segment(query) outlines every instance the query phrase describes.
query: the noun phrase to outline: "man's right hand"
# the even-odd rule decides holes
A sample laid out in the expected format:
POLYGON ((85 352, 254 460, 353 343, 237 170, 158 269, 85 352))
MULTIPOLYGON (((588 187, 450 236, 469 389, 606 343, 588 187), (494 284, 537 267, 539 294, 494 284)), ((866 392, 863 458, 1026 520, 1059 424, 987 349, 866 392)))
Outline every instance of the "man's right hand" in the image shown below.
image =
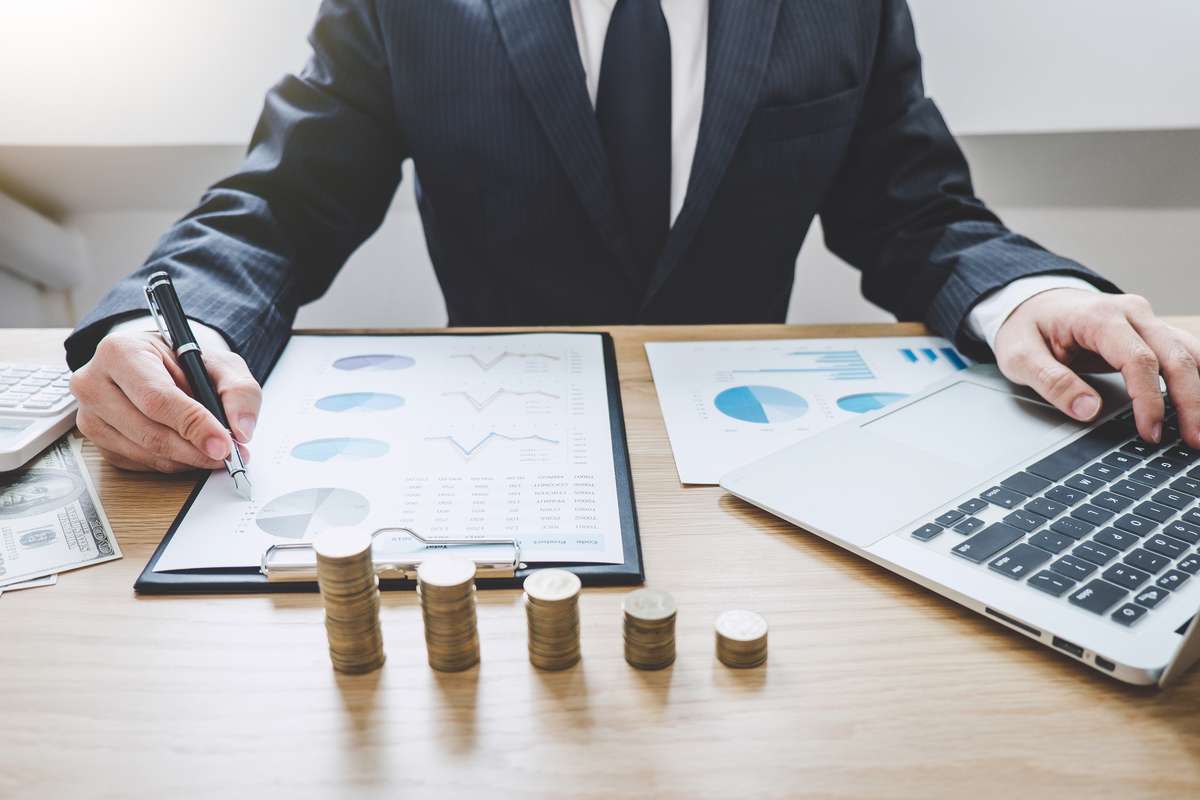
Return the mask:
MULTIPOLYGON (((142 471, 177 472, 195 469, 218 469, 229 453, 229 436, 215 417, 191 396, 188 384, 171 351, 155 332, 113 332, 101 340, 92 359, 71 377, 71 390, 79 402, 77 428, 97 446, 105 458, 119 468, 142 471)), ((242 359, 231 351, 211 348, 203 353, 204 362, 215 384, 239 447, 251 439, 261 404, 261 390, 242 359)))

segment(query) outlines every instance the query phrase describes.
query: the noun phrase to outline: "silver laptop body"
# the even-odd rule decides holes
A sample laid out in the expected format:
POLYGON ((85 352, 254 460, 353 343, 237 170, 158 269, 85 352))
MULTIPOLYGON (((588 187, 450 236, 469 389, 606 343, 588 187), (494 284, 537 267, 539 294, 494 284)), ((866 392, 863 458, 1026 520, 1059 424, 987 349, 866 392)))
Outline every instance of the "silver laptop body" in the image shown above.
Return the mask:
MULTIPOLYGON (((1059 450, 1093 448, 1100 426, 1107 437, 1127 424, 1131 443, 1138 440, 1128 419, 1129 401, 1118 378, 1090 378, 1104 398, 1104 415, 1092 425, 1076 424, 1026 390, 1008 383, 993 366, 977 366, 948 378, 896 404, 835 427, 724 476, 720 485, 740 498, 885 567, 1110 676, 1129 683, 1166 686, 1200 657, 1200 625, 1188 625, 1200 606, 1200 578, 1176 567, 1191 568, 1200 544, 1154 535, 1200 506, 1200 499, 1176 498, 1176 505, 1190 503, 1144 535, 1131 537, 1112 523, 1135 526, 1144 519, 1124 520, 1140 503, 1151 502, 1159 515, 1163 506, 1152 499, 1157 492, 1168 491, 1171 481, 1155 486, 1104 523, 1077 525, 1075 514, 1094 499, 1120 503, 1108 491, 1134 472, 1127 468, 1088 493, 1068 489, 1054 497, 1082 496, 1068 508, 1044 501, 1034 508, 1052 508, 1043 525, 1032 512, 1004 521, 1042 493, 1012 479, 1017 473, 1032 482, 1024 468, 1053 463, 1059 450), (946 523, 941 532, 928 528, 939 518, 954 520, 960 505, 973 509, 985 493, 1012 499, 1020 494, 991 492, 1005 480, 1026 490, 1018 506, 991 503, 965 516, 976 520, 965 534, 946 523), (1126 543, 1124 550, 1095 542, 1079 552, 1098 562, 1115 551, 1109 564, 1094 563, 1074 553, 1104 531, 1103 540, 1126 543), (1164 567, 1150 550, 1132 555, 1153 544, 1174 557, 1164 567), (1154 573, 1125 565, 1127 558, 1160 566, 1154 573), (1068 519, 1056 526, 1072 535, 1061 535, 1050 528, 1059 519, 1068 519), (1139 588, 1124 588, 1139 577, 1146 581, 1139 588), (1175 547, 1186 544, 1186 552, 1176 556, 1175 547)), ((1048 492, 1117 448, 1114 442, 1044 490, 1048 492)), ((1178 470, 1180 477, 1200 464, 1199 460, 1178 470)))

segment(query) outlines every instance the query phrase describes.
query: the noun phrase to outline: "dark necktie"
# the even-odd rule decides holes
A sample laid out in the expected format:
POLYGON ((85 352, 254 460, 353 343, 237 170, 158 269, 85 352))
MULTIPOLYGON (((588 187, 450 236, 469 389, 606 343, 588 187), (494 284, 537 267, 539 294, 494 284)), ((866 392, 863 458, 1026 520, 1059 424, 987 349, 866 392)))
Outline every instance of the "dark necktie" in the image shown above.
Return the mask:
POLYGON ((670 223, 671 126, 671 70, 669 33, 659 0, 617 0, 607 29, 596 101, 596 112, 618 198, 624 211, 637 264, 648 279, 667 239, 670 223))

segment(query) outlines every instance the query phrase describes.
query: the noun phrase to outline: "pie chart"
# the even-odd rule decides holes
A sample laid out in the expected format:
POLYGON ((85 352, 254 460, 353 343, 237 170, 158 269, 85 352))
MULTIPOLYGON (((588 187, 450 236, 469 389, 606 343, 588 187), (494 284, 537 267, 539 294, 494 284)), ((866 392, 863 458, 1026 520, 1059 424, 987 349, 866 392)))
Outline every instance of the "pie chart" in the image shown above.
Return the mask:
POLYGON ((415 360, 409 356, 393 354, 364 354, 340 358, 333 362, 334 368, 345 371, 393 371, 407 369, 415 365, 415 360))
POLYGON ((291 452, 294 457, 305 461, 324 462, 340 459, 354 461, 381 457, 389 451, 389 445, 385 442, 368 438, 340 437, 310 440, 296 445, 291 452))
POLYGON ((838 407, 845 411, 860 414, 877 410, 906 397, 906 394, 887 392, 875 392, 873 393, 863 393, 844 396, 837 400, 838 407))
POLYGON ((260 529, 273 536, 291 539, 301 539, 327 527, 348 526, 358 524, 366 518, 370 508, 368 500, 356 492, 335 488, 312 488, 293 492, 279 496, 266 503, 256 516, 256 522, 260 529))
POLYGON ((802 416, 808 411, 809 404, 802 396, 778 387, 750 385, 734 387, 724 390, 714 397, 714 405, 723 414, 731 418, 746 422, 765 424, 786 422, 802 416))
POLYGON ((368 392, 349 393, 330 395, 317 400, 315 404, 318 409, 335 412, 368 411, 383 411, 395 409, 404 405, 404 398, 393 394, 368 392))

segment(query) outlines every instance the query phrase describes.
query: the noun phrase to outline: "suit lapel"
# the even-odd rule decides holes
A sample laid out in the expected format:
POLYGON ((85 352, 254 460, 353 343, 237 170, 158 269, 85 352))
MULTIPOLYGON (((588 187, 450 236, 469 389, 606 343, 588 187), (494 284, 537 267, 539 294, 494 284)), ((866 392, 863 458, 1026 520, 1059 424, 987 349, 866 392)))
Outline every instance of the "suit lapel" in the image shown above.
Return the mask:
POLYGON ((642 305, 644 309, 661 288, 688 248, 709 207, 738 143, 748 118, 756 103, 769 56, 781 0, 710 0, 707 57, 704 100, 699 133, 685 200, 652 275, 642 305))
POLYGON ((620 265, 627 278, 636 286, 641 284, 609 171, 606 153, 588 94, 569 3, 565 0, 491 0, 493 12, 506 50, 522 87, 591 220, 620 265))

